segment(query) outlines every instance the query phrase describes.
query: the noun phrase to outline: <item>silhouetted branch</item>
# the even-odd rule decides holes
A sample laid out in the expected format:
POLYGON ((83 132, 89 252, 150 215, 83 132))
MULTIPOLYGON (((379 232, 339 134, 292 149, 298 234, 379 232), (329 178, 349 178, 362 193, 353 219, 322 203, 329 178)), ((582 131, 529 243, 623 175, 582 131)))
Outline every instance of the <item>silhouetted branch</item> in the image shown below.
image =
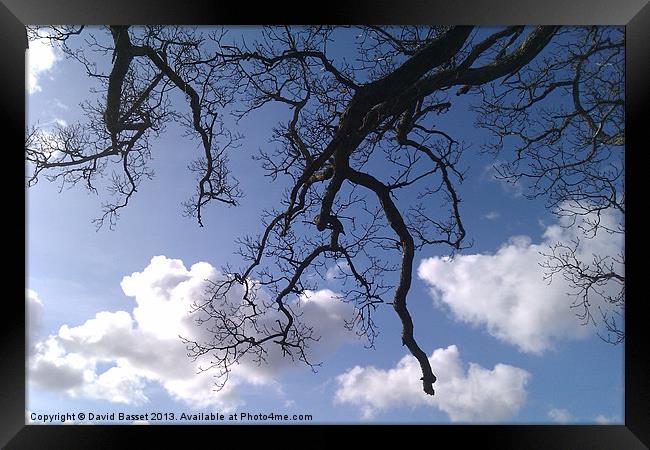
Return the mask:
MULTIPOLYGON (((391 303, 402 324, 402 342, 421 365, 424 392, 433 395, 436 378, 426 355, 416 340, 407 302, 412 280, 415 250, 443 243, 451 252, 461 250, 466 236, 458 187, 465 177, 459 162, 466 147, 461 140, 436 127, 437 117, 452 108, 452 88, 460 95, 476 89, 481 93, 479 124, 496 133, 500 140, 494 148, 499 150, 511 135, 522 138, 518 161, 526 155, 533 161, 531 172, 507 172, 513 179, 529 176, 552 184, 541 188, 556 206, 568 198, 585 206, 587 200, 603 207, 624 205, 619 183, 623 171, 604 172, 599 168, 610 159, 612 146, 623 145, 621 98, 617 83, 620 43, 598 29, 563 30, 557 27, 506 27, 481 36, 471 27, 288 27, 265 27, 254 42, 232 39, 225 30, 201 31, 185 27, 110 27, 107 35, 90 33, 81 49, 71 44, 85 29, 70 26, 31 32, 34 38, 46 35, 102 85, 99 105, 86 105, 87 121, 49 131, 33 128, 26 135, 26 156, 33 170, 27 180, 32 185, 41 175, 68 183, 86 182, 88 187, 113 159, 119 161, 122 175, 113 180, 112 191, 120 199, 105 208, 111 224, 149 173, 150 139, 159 135, 168 121, 177 118, 200 143, 201 155, 189 168, 199 174, 197 193, 185 206, 203 227, 202 209, 212 200, 235 207, 242 193, 229 168, 229 157, 243 138, 222 121, 226 113, 239 120, 270 104, 282 105, 288 114, 276 122, 270 147, 255 156, 269 178, 289 181, 284 198, 264 214, 261 235, 241 237, 239 254, 245 265, 237 271, 227 266, 194 306, 195 319, 205 332, 205 342, 185 339, 190 357, 212 359, 207 369, 216 369, 224 383, 233 365, 245 360, 265 362, 271 347, 314 368, 308 348, 319 338, 310 324, 303 323, 293 301, 316 289, 331 268, 342 282, 341 299, 353 305, 356 312, 346 325, 373 345, 378 332, 373 318, 376 308, 391 303), (543 130, 530 125, 530 111, 565 89, 571 95, 574 111, 539 112, 543 130), (354 40, 358 59, 350 62, 332 52, 332 41, 344 36, 354 40), (88 49, 110 58, 110 74, 101 73, 87 55, 88 49), (396 200, 399 193, 417 188, 418 204, 403 206, 396 200), (594 56, 603 55, 603 64, 613 64, 612 77, 591 67, 594 56), (174 92, 186 100, 177 112, 169 99, 174 92), (578 146, 576 151, 551 146, 558 142, 578 146), (554 60, 538 60, 549 51, 559 52, 554 60), (441 211, 432 208, 434 198, 443 199, 441 211), (585 35, 575 42, 565 37, 573 32, 585 35), (399 251, 399 266, 386 264, 399 251), (575 175, 585 175, 588 190, 575 175)), ((593 281, 582 290, 592 292, 611 274, 609 281, 619 281, 604 258, 588 267, 573 265, 593 281)), ((560 255, 564 267, 572 262, 560 255)))

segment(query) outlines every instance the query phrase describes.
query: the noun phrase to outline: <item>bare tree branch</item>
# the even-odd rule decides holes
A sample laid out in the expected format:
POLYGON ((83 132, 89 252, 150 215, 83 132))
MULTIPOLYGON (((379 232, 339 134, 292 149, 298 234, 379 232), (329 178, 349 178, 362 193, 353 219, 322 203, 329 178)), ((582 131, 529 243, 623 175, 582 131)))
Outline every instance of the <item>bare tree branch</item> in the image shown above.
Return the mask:
MULTIPOLYGON (((286 196, 264 214, 261 235, 241 237, 239 254, 245 265, 238 270, 226 266, 220 279, 211 281, 205 297, 195 299, 194 312, 198 325, 209 332, 205 343, 185 339, 190 357, 212 359, 206 370, 216 370, 224 383, 232 366, 247 358, 263 363, 272 347, 315 368, 308 349, 319 338, 292 307, 292 301, 319 287, 316 276, 336 267, 343 286, 340 298, 354 306, 356 315, 346 324, 373 345, 378 332, 373 315, 384 304, 392 305, 402 325, 402 343, 420 363, 424 392, 433 396, 436 379, 425 352, 416 341, 413 322, 407 303, 412 281, 415 251, 440 243, 453 252, 462 250, 466 236, 458 186, 464 179, 460 158, 468 146, 437 125, 437 117, 452 108, 451 88, 459 95, 475 90, 480 93, 479 124, 499 136, 498 150, 512 133, 522 139, 516 162, 532 157, 532 172, 507 172, 510 178, 531 177, 552 182, 542 190, 556 207, 568 198, 577 202, 595 201, 599 207, 622 206, 621 171, 603 172, 603 149, 623 144, 621 98, 617 83, 620 43, 598 29, 561 29, 557 27, 507 27, 481 36, 473 27, 265 27, 254 42, 232 39, 225 30, 202 31, 184 27, 108 27, 103 34, 77 27, 33 28, 31 37, 51 39, 70 58, 79 62, 101 87, 99 104, 86 104, 87 121, 51 131, 35 128, 26 133, 26 159, 33 169, 27 180, 31 186, 41 175, 67 183, 85 182, 91 190, 95 178, 115 158, 123 174, 113 180, 112 191, 119 200, 106 206, 104 216, 114 225, 118 210, 126 205, 142 179, 149 177, 150 139, 159 136, 168 120, 179 120, 200 144, 202 154, 189 168, 199 174, 197 193, 185 207, 203 227, 203 209, 212 200, 235 207, 243 194, 229 168, 229 157, 243 138, 224 124, 225 114, 240 120, 269 104, 281 104, 288 112, 274 127, 270 146, 255 156, 270 179, 288 181, 286 196), (531 111, 564 90, 571 90, 573 112, 544 110, 533 118, 544 130, 529 127, 531 111), (350 63, 331 50, 333 40, 349 35, 355 40, 357 59, 350 63), (398 195, 416 187, 420 203, 399 209, 398 195), (88 55, 89 49, 110 59, 110 74, 101 73, 88 55), (169 97, 174 93, 186 99, 177 112, 169 97), (579 151, 549 144, 573 144, 582 137, 579 151), (595 57, 601 58, 602 71, 593 67, 595 57), (433 199, 442 199, 443 207, 436 211, 433 199), (72 43, 88 33, 80 48, 72 43), (399 265, 387 264, 399 252, 399 265)), ((606 280, 624 281, 605 258, 585 268, 558 247, 555 260, 564 268, 572 265, 589 283, 580 285, 585 296, 606 280)))

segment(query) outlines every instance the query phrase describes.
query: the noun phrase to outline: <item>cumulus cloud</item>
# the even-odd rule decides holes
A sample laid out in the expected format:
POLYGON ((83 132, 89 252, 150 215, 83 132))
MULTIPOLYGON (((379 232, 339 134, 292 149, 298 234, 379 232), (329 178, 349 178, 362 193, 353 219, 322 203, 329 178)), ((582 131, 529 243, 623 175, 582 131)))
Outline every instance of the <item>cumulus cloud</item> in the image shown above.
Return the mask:
POLYGON ((41 77, 50 71, 53 67, 56 61, 60 59, 55 49, 48 40, 42 39, 29 41, 29 47, 26 53, 26 58, 28 69, 28 90, 30 94, 41 91, 42 87, 38 84, 41 77))
POLYGON ((548 417, 553 421, 557 423, 564 424, 573 421, 573 417, 569 411, 565 409, 554 408, 548 411, 548 417))
MULTIPOLYGON (((201 341, 207 331, 197 326, 189 312, 193 301, 204 293, 207 279, 214 280, 222 275, 208 263, 200 262, 187 269, 182 261, 157 255, 144 270, 123 278, 121 286, 125 294, 135 300, 135 307, 130 311, 103 311, 78 326, 62 325, 56 335, 52 335, 36 344, 36 352, 30 359, 28 380, 36 386, 66 393, 72 396, 130 404, 148 403, 147 388, 151 383, 159 383, 173 399, 182 401, 196 408, 212 407, 230 410, 242 404, 239 388, 243 385, 256 385, 277 386, 277 374, 295 364, 271 348, 268 357, 269 363, 260 365, 246 359, 233 369, 225 386, 219 391, 214 390, 214 379, 209 372, 200 372, 201 360, 193 361, 187 357, 187 351, 179 336, 183 336, 201 341)), ((322 338, 314 348, 314 355, 323 355, 353 336, 344 329, 344 322, 352 312, 352 307, 340 301, 333 291, 324 290, 315 292, 307 292, 303 298, 295 300, 293 306, 305 320, 316 324, 315 330, 322 338)))
MULTIPOLYGON (((568 242, 581 236, 580 223, 570 226, 569 218, 562 218, 559 223, 547 227, 539 244, 534 244, 528 236, 515 236, 494 253, 459 255, 452 259, 445 257, 435 257, 424 259, 418 267, 418 276, 432 287, 430 291, 436 305, 447 308, 455 319, 472 325, 485 327, 488 333, 502 341, 517 346, 521 351, 538 354, 554 346, 557 340, 582 338, 589 335, 590 330, 584 326, 571 310, 572 298, 566 294, 572 292, 571 287, 562 276, 555 276, 550 284, 544 278, 544 269, 540 265, 546 258, 540 253, 549 253, 549 246, 557 242, 568 242)), ((623 236, 610 234, 603 231, 591 239, 582 239, 577 256, 582 261, 589 262, 594 254, 617 255, 623 247, 623 236)), ((617 221, 613 215, 604 213, 601 218, 601 224, 606 227, 615 228, 617 221)), ((596 311, 598 307, 608 308, 601 300, 594 298, 592 304, 596 311)), ((612 285, 612 294, 617 287, 612 285)))
POLYGON ((520 368, 504 364, 497 364, 491 370, 471 362, 466 371, 455 344, 445 348, 436 349, 429 358, 432 367, 438 378, 435 387, 437 393, 433 396, 425 395, 422 391, 420 366, 411 355, 404 356, 395 367, 387 370, 368 366, 364 367, 356 366, 337 377, 338 387, 335 397, 335 403, 353 405, 359 407, 364 418, 371 419, 381 412, 394 408, 433 407, 445 412, 453 422, 492 422, 508 420, 514 416, 524 404, 527 396, 526 386, 531 376, 528 372, 520 368))

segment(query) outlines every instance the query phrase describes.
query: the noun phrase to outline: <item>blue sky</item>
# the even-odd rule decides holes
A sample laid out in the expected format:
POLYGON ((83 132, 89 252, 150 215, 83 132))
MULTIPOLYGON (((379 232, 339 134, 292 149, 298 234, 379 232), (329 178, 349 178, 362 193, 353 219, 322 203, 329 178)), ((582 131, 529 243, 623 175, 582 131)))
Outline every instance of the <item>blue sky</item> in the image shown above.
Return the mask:
MULTIPOLYGON (((101 199, 79 186, 59 192, 59 185, 42 180, 27 192, 27 301, 31 319, 27 404, 28 413, 45 414, 76 412, 143 414, 149 412, 195 412, 312 414, 314 423, 623 423, 623 347, 606 344, 575 317, 561 281, 547 287, 536 255, 557 237, 572 237, 572 230, 560 229, 542 202, 524 199, 518 190, 492 179, 489 169, 492 159, 476 151, 487 136, 473 126, 473 116, 467 109, 468 95, 456 99, 449 113, 441 117, 439 128, 469 144, 462 166, 467 169, 466 181, 459 188, 464 225, 474 246, 461 252, 452 263, 444 260, 445 248, 427 248, 415 256, 417 272, 408 301, 419 344, 429 356, 438 379, 434 400, 423 395, 415 361, 400 344, 401 325, 390 306, 380 310, 376 317, 381 331, 373 349, 364 348, 364 342, 346 335, 336 318, 348 310, 332 296, 340 287, 335 279, 326 281, 305 305, 305 312, 318 318, 324 336, 318 373, 285 361, 274 361, 267 367, 243 366, 221 392, 212 392, 210 375, 198 374, 172 331, 188 325, 173 312, 185 310, 187 297, 199 289, 204 278, 226 264, 238 265, 236 237, 260 232, 259 214, 267 203, 279 198, 284 185, 266 178, 251 154, 267 146, 277 116, 287 113, 280 108, 262 109, 241 122, 238 129, 246 137, 242 148, 231 155, 232 169, 246 194, 240 207, 212 205, 204 212, 204 228, 182 214, 182 203, 191 196, 195 187, 194 175, 185 169, 200 149, 182 137, 179 127, 173 125, 152 145, 154 178, 142 184, 113 231, 103 227, 98 232, 90 221, 100 214, 101 199)), ((69 124, 81 119, 79 103, 87 98, 91 83, 81 68, 44 43, 33 43, 28 60, 28 122, 46 127, 56 122, 69 124)), ((601 236, 594 245, 616 249, 623 244, 601 236)), ((349 50, 339 44, 338 55, 350 58, 349 50)), ((254 36, 255 28, 232 30, 254 36)))

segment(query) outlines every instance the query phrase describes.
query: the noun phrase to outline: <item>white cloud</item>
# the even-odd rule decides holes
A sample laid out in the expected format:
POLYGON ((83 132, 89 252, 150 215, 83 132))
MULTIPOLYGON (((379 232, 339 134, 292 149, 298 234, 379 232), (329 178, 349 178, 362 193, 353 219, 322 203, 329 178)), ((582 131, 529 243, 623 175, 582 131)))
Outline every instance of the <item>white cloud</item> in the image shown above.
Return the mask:
POLYGON ((458 348, 454 345, 434 351, 429 359, 433 370, 438 377, 435 387, 435 396, 429 396, 422 391, 420 367, 415 358, 410 355, 403 357, 394 368, 386 370, 370 366, 364 367, 356 366, 336 378, 339 386, 335 398, 335 403, 353 405, 359 407, 364 418, 369 419, 375 417, 380 412, 395 408, 434 407, 448 414, 453 422, 492 422, 508 420, 514 416, 524 404, 527 396, 526 385, 532 375, 523 369, 504 364, 497 364, 490 370, 472 362, 466 371, 460 358, 458 348))
POLYGON ((485 218, 489 220, 495 220, 499 218, 500 217, 500 213, 495 211, 491 211, 484 215, 484 219, 485 218))
POLYGON ((604 425, 621 423, 620 419, 619 419, 615 416, 608 417, 601 414, 600 414, 595 417, 595 422, 601 425, 604 425))
POLYGON ((40 78, 52 69, 56 61, 60 59, 55 49, 48 40, 44 39, 29 41, 29 47, 26 53, 26 59, 28 70, 28 90, 30 94, 43 90, 39 83, 40 78))
POLYGON ((524 187, 521 180, 512 180, 504 178, 500 175, 497 169, 500 166, 505 163, 501 161, 497 161, 494 163, 484 166, 481 178, 493 182, 499 183, 503 190, 515 198, 519 198, 523 197, 524 191, 524 187))
POLYGON ((325 275, 325 278, 330 281, 339 278, 343 278, 346 274, 350 274, 350 268, 349 264, 345 261, 338 261, 336 264, 328 269, 325 275))
POLYGON ((55 97, 52 101, 55 107, 62 110, 66 111, 69 110, 69 106, 65 104, 60 100, 56 98, 55 97))
POLYGON ((115 403, 134 404, 141 404, 146 403, 148 399, 144 392, 146 375, 137 369, 130 367, 128 364, 123 366, 120 365, 112 367, 105 371, 99 374, 95 372, 90 373, 90 376, 86 376, 82 387, 76 394, 87 398, 108 400, 115 403))
POLYGON ((63 119, 59 118, 55 118, 53 121, 53 123, 55 123, 61 127, 66 127, 67 125, 67 121, 63 119))
POLYGON ((37 292, 31 289, 26 289, 26 295, 25 297, 27 313, 27 345, 30 350, 31 351, 42 330, 42 316, 43 304, 39 298, 37 292))
MULTIPOLYGON (((538 354, 552 347, 557 340, 582 338, 590 335, 590 330, 582 324, 570 307, 573 300, 568 294, 572 289, 561 275, 556 275, 550 285, 543 277, 544 269, 539 265, 546 259, 540 252, 549 253, 549 246, 557 242, 569 242, 581 234, 577 226, 568 227, 568 218, 563 218, 560 223, 546 227, 541 244, 533 244, 528 236, 514 236, 494 254, 481 254, 459 255, 452 259, 445 257, 434 257, 425 259, 419 264, 418 276, 432 286, 430 292, 436 305, 448 308, 454 319, 477 326, 484 326, 490 334, 500 340, 518 347, 521 351, 538 354)), ((615 255, 623 248, 623 237, 602 231, 592 239, 582 239, 577 256, 582 261, 589 262, 594 254, 615 255)), ((614 227, 616 223, 615 217, 604 213, 600 221, 604 226, 614 227)), ((591 305, 596 311, 599 306, 607 308, 605 304, 594 298, 591 305)), ((616 287, 612 282, 612 292, 616 287)))
POLYGON ((548 417, 552 420, 557 423, 564 424, 573 421, 573 417, 567 409, 554 408, 548 411, 548 417))
MULTIPOLYGON (((29 379, 35 386, 65 392, 72 396, 131 404, 147 403, 146 387, 152 382, 159 383, 171 397, 197 408, 212 407, 230 410, 242 404, 239 388, 243 385, 262 385, 273 388, 278 386, 277 375, 283 370, 296 365, 288 358, 283 358, 276 346, 269 348, 268 364, 259 365, 247 359, 233 368, 226 386, 217 392, 214 388, 215 379, 210 372, 199 373, 202 361, 192 361, 178 335, 201 341, 207 331, 197 326, 189 312, 192 302, 204 293, 207 279, 216 279, 222 275, 209 264, 202 262, 192 265, 189 271, 181 261, 157 255, 144 270, 123 278, 121 285, 125 294, 134 298, 136 304, 132 311, 100 312, 79 326, 62 325, 57 333, 38 343, 29 365, 29 379)), ((344 322, 352 312, 352 307, 340 301, 332 291, 324 290, 316 292, 309 292, 291 305, 306 322, 315 324, 315 332, 323 338, 313 348, 313 357, 322 356, 353 335, 344 329, 344 322)))

